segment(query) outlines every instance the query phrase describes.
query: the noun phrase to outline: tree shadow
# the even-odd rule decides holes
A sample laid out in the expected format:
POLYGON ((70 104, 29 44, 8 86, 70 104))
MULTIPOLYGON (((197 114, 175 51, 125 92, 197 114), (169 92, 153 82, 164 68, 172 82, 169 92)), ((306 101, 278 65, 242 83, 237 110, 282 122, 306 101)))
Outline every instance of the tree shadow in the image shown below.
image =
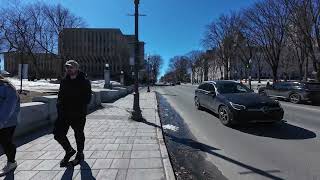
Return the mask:
MULTIPOLYGON (((283 120, 283 121, 276 123, 272 124, 264 123, 243 123, 232 126, 231 128, 235 130, 241 131, 241 132, 253 135, 278 139, 294 140, 311 139, 316 137, 318 135, 312 131, 287 123, 287 121, 283 120)), ((219 115, 207 109, 202 110, 214 116, 218 119, 219 119, 219 115)))
MULTIPOLYGON (((246 172, 239 172, 240 175, 245 174, 254 173, 275 180, 283 180, 283 178, 278 177, 272 174, 273 173, 278 173, 282 171, 278 170, 264 170, 248 165, 236 160, 223 155, 216 152, 214 151, 220 150, 220 149, 201 143, 192 139, 179 138, 171 134, 167 133, 163 131, 164 137, 177 143, 182 144, 186 146, 189 146, 190 148, 200 150, 207 153, 220 158, 229 162, 237 165, 247 169, 250 171, 246 172)), ((143 119, 142 123, 158 128, 162 128, 162 127, 153 123, 149 122, 144 119, 143 119)))

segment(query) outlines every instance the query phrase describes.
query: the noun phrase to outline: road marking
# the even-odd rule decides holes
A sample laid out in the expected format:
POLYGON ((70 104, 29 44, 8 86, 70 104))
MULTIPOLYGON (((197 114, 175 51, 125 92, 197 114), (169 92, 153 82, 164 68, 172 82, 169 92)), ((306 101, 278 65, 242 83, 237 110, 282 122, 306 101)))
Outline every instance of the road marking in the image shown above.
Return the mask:
POLYGON ((316 111, 320 112, 320 109, 310 108, 312 107, 306 107, 302 105, 298 106, 300 105, 288 104, 290 103, 279 102, 282 104, 280 105, 286 106, 298 108, 311 111, 316 111))

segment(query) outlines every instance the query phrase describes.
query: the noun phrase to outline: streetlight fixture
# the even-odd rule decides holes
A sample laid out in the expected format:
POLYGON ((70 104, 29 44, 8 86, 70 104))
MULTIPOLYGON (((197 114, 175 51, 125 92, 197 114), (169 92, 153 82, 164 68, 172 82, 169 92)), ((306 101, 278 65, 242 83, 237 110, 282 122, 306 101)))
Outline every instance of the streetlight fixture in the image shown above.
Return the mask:
POLYGON ((139 59, 139 50, 140 52, 139 45, 139 26, 138 28, 139 22, 139 4, 140 0, 134 0, 135 8, 135 12, 134 17, 135 15, 135 49, 134 68, 134 81, 135 79, 134 88, 134 96, 133 109, 131 117, 131 119, 137 121, 141 121, 143 120, 140 107, 139 100, 139 90, 138 77, 139 59))

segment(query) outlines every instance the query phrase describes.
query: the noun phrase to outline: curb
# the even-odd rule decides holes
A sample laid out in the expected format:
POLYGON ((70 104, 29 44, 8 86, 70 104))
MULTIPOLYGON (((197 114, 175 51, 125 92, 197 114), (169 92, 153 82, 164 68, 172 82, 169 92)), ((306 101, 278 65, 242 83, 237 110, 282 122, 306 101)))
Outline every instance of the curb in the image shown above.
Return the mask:
MULTIPOLYGON (((159 142, 160 150, 161 155, 164 167, 165 175, 167 180, 176 180, 175 176, 170 160, 168 153, 167 148, 165 144, 163 136, 163 132, 162 129, 158 128, 156 128, 157 130, 157 137, 159 142)), ((156 101, 155 106, 155 122, 158 126, 162 127, 159 116, 158 111, 157 101, 156 97, 155 97, 156 101)), ((153 92, 154 96, 155 96, 156 96, 155 92, 153 92)))

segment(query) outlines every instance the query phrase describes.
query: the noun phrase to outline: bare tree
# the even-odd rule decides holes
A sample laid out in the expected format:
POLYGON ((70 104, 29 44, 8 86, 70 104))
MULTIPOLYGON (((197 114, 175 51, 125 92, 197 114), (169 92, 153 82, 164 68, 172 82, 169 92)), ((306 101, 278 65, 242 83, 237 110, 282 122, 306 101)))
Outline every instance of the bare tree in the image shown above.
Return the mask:
POLYGON ((149 59, 149 63, 152 71, 153 79, 154 80, 153 83, 155 83, 160 72, 160 70, 162 66, 164 61, 163 60, 161 56, 159 55, 152 55, 148 57, 149 59))
POLYGON ((224 15, 220 16, 218 20, 214 21, 209 25, 206 28, 205 34, 203 39, 202 42, 204 46, 205 47, 209 49, 214 49, 219 57, 224 68, 224 79, 229 79, 230 69, 230 64, 236 55, 234 52, 235 52, 235 44, 234 40, 236 32, 236 29, 238 18, 237 14, 233 13, 230 15, 224 15))
POLYGON ((170 59, 169 69, 170 67, 170 72, 174 72, 176 81, 187 82, 189 78, 188 70, 189 64, 188 58, 185 56, 176 56, 170 59))
MULTIPOLYGON (((313 31, 313 11, 310 10, 310 4, 315 3, 308 0, 285 0, 285 4, 290 12, 290 19, 289 17, 290 25, 288 31, 289 38, 292 45, 294 46, 299 66, 300 79, 302 79, 302 67, 305 60, 310 56, 313 62, 313 68, 316 73, 319 68, 317 67, 316 48, 315 50, 316 45, 313 31)), ((308 70, 306 67, 306 75, 308 74, 308 70)), ((307 76, 305 76, 306 81, 307 76)))
MULTIPOLYGON (((5 39, 7 46, 8 51, 15 51, 21 53, 20 57, 22 62, 22 56, 26 54, 31 56, 33 60, 32 62, 34 66, 35 73, 34 77, 38 75, 39 71, 34 53, 37 49, 36 37, 37 29, 38 28, 30 16, 29 10, 30 6, 24 7, 18 6, 13 7, 2 8, 0 13, 3 20, 2 33, 3 31, 5 39)), ((23 62, 20 63, 23 64, 23 62)))
POLYGON ((75 28, 86 27, 86 23, 85 22, 82 18, 77 16, 70 12, 70 10, 64 7, 60 4, 54 5, 48 5, 44 4, 42 10, 43 8, 43 15, 46 21, 45 24, 44 29, 42 29, 42 35, 39 40, 39 44, 41 44, 42 48, 51 53, 56 53, 58 50, 58 46, 59 36, 63 29, 66 28, 75 28))
POLYGON ((187 58, 189 62, 189 68, 191 69, 192 77, 191 81, 193 84, 195 77, 195 75, 199 73, 198 70, 199 69, 202 67, 199 62, 201 58, 201 56, 203 52, 201 51, 200 51, 195 50, 190 52, 185 55, 187 58))
POLYGON ((278 68, 281 56, 286 38, 286 31, 288 24, 289 11, 281 0, 266 0, 257 3, 251 8, 247 9, 244 13, 246 20, 248 23, 248 27, 250 31, 250 39, 252 39, 257 47, 261 47, 262 51, 264 52, 265 58, 267 62, 271 68, 273 75, 273 81, 278 81, 278 68))

